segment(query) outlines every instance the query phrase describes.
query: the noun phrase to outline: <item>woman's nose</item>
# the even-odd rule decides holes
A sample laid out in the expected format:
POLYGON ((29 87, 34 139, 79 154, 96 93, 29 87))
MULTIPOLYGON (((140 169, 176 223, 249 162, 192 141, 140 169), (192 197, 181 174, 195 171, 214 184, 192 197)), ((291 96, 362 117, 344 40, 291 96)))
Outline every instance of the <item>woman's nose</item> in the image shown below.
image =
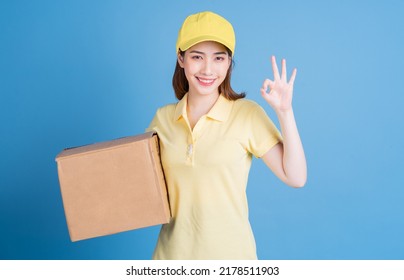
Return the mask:
POLYGON ((205 60, 202 68, 202 74, 206 75, 209 76, 207 75, 212 75, 212 63, 209 59, 205 60))

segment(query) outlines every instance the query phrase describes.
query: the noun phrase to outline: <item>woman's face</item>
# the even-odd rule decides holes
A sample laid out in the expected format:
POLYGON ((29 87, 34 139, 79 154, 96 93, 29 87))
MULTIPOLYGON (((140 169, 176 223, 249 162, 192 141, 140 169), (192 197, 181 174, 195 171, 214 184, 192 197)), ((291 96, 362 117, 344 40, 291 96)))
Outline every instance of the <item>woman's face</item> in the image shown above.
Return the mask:
POLYGON ((225 79, 228 69, 231 64, 231 59, 228 54, 226 49, 222 44, 211 41, 206 41, 197 44, 186 50, 184 56, 178 55, 178 59, 179 65, 183 68, 189 84, 189 94, 196 94, 207 95, 212 94, 219 94, 218 88, 225 79))

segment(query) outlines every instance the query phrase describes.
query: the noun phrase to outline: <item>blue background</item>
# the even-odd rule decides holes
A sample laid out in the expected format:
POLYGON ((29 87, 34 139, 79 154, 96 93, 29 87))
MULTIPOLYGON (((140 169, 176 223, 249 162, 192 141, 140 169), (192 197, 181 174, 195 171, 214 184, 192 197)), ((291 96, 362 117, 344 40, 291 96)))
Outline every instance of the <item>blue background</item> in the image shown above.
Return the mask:
POLYGON ((0 259, 150 259, 159 230, 158 226, 72 243, 69 238, 63 208, 54 158, 65 147, 80 145, 141 133, 148 125, 158 107, 176 101, 170 84, 175 62, 175 43, 178 29, 187 15, 210 9, 226 17, 235 27, 237 38, 233 86, 238 91, 247 91, 247 97, 261 103, 277 124, 276 116, 260 96, 259 89, 263 80, 273 74, 268 60, 271 54, 287 58, 289 72, 294 67, 298 68, 294 99, 295 113, 307 156, 309 175, 306 187, 298 190, 284 186, 258 159, 253 162, 248 190, 251 219, 260 259, 404 259, 404 189, 402 167, 404 135, 402 130, 404 93, 402 88, 404 57, 404 1, 257 1, 76 1, 4 1, 0 2, 0 152, 0 259))

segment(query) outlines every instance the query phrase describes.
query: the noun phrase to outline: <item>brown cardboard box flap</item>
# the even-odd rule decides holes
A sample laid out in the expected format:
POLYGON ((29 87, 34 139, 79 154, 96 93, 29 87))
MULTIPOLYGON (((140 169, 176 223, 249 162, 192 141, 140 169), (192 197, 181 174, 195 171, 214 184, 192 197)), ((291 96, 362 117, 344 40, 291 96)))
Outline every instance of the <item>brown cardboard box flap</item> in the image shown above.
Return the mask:
POLYGON ((163 171, 160 160, 157 133, 149 132, 143 134, 64 150, 56 157, 59 179, 65 212, 71 240, 75 241, 170 222, 170 213, 163 171))

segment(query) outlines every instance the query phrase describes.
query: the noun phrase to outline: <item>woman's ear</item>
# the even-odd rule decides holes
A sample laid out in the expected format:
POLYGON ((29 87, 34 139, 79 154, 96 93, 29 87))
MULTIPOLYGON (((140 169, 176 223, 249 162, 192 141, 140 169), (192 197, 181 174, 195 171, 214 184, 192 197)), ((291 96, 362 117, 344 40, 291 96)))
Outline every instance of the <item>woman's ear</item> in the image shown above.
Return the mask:
POLYGON ((184 56, 179 52, 177 56, 177 60, 181 68, 184 68, 184 56))

